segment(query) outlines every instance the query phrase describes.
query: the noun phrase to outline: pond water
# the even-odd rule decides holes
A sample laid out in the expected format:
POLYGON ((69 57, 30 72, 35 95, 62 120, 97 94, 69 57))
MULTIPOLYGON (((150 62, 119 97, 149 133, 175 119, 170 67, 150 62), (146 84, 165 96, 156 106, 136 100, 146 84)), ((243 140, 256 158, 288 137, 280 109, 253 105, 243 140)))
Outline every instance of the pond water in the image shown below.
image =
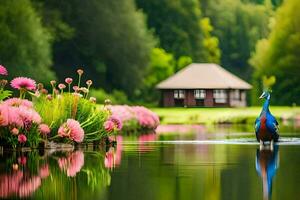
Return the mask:
POLYGON ((117 136, 118 144, 114 147, 88 147, 83 149, 60 151, 10 152, 1 151, 0 158, 0 198, 66 199, 138 199, 148 200, 159 199, 163 200, 182 199, 226 199, 230 200, 239 199, 299 199, 300 171, 300 135, 296 130, 284 133, 280 143, 272 149, 266 147, 260 150, 251 132, 243 132, 239 129, 229 127, 207 128, 200 126, 173 126, 165 127, 158 128, 159 133, 136 136, 117 136))

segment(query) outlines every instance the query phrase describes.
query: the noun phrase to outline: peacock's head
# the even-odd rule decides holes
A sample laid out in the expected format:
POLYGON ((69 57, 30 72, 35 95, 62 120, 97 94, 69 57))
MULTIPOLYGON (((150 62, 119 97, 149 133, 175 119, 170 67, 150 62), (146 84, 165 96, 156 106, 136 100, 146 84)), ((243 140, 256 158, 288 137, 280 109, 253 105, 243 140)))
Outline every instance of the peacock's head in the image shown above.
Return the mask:
POLYGON ((266 90, 266 92, 265 90, 259 98, 261 99, 265 98, 263 99, 270 99, 270 92, 266 90))

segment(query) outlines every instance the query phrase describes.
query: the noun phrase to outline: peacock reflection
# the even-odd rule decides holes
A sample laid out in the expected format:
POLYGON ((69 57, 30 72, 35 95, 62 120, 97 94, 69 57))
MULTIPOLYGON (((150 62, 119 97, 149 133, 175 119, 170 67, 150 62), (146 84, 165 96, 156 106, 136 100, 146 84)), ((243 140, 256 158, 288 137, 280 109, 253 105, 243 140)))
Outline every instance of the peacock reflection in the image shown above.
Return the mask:
POLYGON ((261 177, 263 185, 263 199, 267 200, 271 198, 272 190, 272 183, 273 177, 274 177, 279 166, 279 146, 275 144, 273 150, 267 147, 265 147, 262 149, 257 149, 256 158, 256 170, 259 176, 261 177))

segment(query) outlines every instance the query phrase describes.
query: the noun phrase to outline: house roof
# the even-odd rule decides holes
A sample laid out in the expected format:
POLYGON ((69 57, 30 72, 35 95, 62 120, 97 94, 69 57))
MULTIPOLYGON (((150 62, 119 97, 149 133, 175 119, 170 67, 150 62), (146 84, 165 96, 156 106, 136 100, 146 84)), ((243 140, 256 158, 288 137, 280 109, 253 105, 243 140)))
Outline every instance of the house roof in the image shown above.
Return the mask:
POLYGON ((210 63, 192 63, 165 80, 159 83, 155 88, 162 89, 210 89, 251 89, 252 86, 238 77, 216 64, 210 63))

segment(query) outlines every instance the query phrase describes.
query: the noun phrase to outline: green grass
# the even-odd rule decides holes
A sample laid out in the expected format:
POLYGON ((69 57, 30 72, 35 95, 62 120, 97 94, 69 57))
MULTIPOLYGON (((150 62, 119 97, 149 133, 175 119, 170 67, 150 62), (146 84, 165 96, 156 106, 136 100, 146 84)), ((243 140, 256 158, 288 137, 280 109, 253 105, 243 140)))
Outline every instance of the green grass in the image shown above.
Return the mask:
MULTIPOLYGON (((247 124, 253 124, 255 119, 259 115, 261 111, 261 107, 247 107, 245 108, 151 108, 151 110, 158 114, 161 120, 161 124, 196 124, 201 123, 205 124, 214 123, 224 123, 247 124)), ((269 108, 271 112, 279 121, 282 116, 289 118, 293 117, 296 114, 300 114, 300 107, 285 107, 273 106, 269 108)))

